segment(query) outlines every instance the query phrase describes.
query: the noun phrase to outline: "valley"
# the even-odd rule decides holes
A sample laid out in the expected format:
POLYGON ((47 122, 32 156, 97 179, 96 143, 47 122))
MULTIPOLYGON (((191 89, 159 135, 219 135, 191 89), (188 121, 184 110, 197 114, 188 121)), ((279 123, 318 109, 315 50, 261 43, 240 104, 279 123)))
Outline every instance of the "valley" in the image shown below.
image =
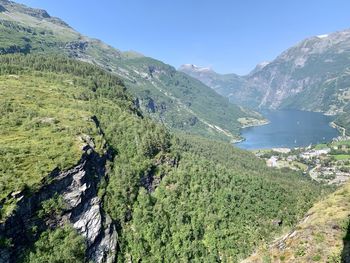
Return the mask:
MULTIPOLYGON (((350 262, 350 67, 350 29, 306 39, 282 53, 273 61, 261 63, 247 75, 217 73, 211 68, 185 64, 178 69, 159 60, 134 51, 122 51, 97 39, 84 35, 59 18, 51 16, 47 11, 30 7, 8 0, 0 0, 0 263, 137 263, 169 262, 246 263, 320 262, 335 263, 350 262)), ((133 13, 123 25, 103 25, 110 34, 125 38, 120 29, 133 23, 138 15, 133 13)), ((170 21, 165 20, 151 27, 157 33, 160 26, 170 21)), ((119 17, 126 10, 118 10, 119 17)))

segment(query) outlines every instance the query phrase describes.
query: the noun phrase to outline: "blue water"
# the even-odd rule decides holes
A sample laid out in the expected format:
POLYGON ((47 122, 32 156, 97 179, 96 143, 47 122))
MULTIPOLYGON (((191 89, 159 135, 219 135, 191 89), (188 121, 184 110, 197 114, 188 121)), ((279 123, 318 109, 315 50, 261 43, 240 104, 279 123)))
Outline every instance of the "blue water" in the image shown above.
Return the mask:
POLYGON ((280 111, 266 111, 261 113, 271 122, 269 124, 261 126, 245 128, 241 130, 242 135, 246 140, 235 145, 240 148, 252 150, 255 149, 264 149, 280 147, 286 147, 290 148, 294 147, 307 146, 311 144, 315 144, 329 141, 333 138, 339 135, 338 131, 330 126, 329 124, 334 118, 330 116, 326 116, 320 113, 292 110, 282 110, 280 111))

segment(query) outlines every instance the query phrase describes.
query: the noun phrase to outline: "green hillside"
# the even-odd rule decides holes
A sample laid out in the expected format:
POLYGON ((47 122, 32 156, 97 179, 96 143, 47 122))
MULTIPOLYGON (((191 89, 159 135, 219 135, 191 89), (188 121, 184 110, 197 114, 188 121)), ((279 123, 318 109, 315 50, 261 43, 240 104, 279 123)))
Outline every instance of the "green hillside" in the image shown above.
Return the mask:
MULTIPOLYGON (((50 185, 47 175, 55 168, 65 170, 79 161, 82 144, 89 144, 100 156, 107 151, 113 153, 107 178, 100 185, 99 195, 102 199, 104 210, 117 225, 119 249, 116 253, 120 262, 127 260, 148 262, 161 261, 209 261, 218 260, 234 262, 248 255, 262 240, 269 240, 280 231, 293 225, 323 192, 322 187, 311 182, 301 175, 285 170, 270 169, 252 154, 235 148, 228 144, 186 135, 171 135, 164 126, 156 124, 138 111, 120 79, 94 66, 58 56, 25 55, 2 55, 0 59, 1 95, 1 170, 0 177, 2 194, 0 199, 2 223, 6 221, 16 209, 15 191, 24 190, 24 198, 28 198, 44 185, 50 185), (276 220, 282 221, 282 225, 274 224, 276 220)), ((44 221, 48 230, 34 235, 33 246, 29 243, 25 255, 24 262, 36 262, 35 257, 55 259, 58 247, 55 242, 64 239, 65 257, 76 256, 79 263, 83 246, 71 227, 50 229, 51 216, 44 221), (74 247, 65 236, 70 236, 78 242, 74 247)), ((57 199, 42 204, 43 209, 53 209, 58 217, 62 201, 57 199)), ((0 231, 1 248, 11 246, 11 241, 0 231)))
POLYGON ((131 92, 139 98, 139 106, 156 119, 164 122, 177 130, 193 131, 194 133, 208 137, 225 139, 225 137, 231 140, 237 139, 241 125, 238 118, 251 117, 258 119, 262 119, 260 115, 252 111, 247 110, 230 103, 227 99, 218 95, 211 89, 200 82, 176 70, 172 67, 154 59, 145 57, 141 57, 120 61, 120 66, 130 73, 125 81, 126 85, 130 88, 131 92), (145 77, 140 79, 140 74, 145 77))
POLYGON ((238 119, 248 117, 261 120, 262 116, 255 112, 247 110, 232 104, 226 99, 213 92, 210 88, 186 75, 177 71, 172 67, 154 59, 144 57, 136 52, 122 52, 98 40, 86 37, 75 31, 60 19, 51 17, 43 10, 33 9, 5 0, 1 0, 2 12, 0 12, 0 54, 15 53, 25 53, 64 54, 72 58, 94 64, 118 76, 124 80, 126 86, 137 99, 138 104, 144 113, 159 121, 163 122, 167 127, 207 137, 229 141, 235 141, 239 139, 239 130, 242 126, 238 119))
POLYGON ((247 263, 282 262, 289 263, 302 263, 315 262, 344 263, 349 262, 350 257, 349 244, 350 239, 349 216, 349 201, 350 185, 347 183, 335 192, 314 205, 306 214, 304 218, 290 231, 275 240, 268 245, 262 246, 251 256, 242 262, 247 263))

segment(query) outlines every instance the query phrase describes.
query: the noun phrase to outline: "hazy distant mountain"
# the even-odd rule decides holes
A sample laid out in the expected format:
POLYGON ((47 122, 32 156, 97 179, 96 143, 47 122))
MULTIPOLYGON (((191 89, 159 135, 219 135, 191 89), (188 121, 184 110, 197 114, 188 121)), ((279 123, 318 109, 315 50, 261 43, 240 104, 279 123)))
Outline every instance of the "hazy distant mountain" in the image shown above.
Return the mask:
POLYGON ((211 69, 212 68, 201 67, 191 64, 183 64, 178 70, 181 71, 199 80, 208 86, 212 88, 221 95, 231 98, 239 88, 243 85, 245 81, 244 77, 234 74, 220 74, 211 69))
POLYGON ((187 66, 181 68, 181 70, 207 84, 219 93, 229 97, 232 102, 256 108, 289 108, 316 111, 320 111, 340 116, 349 108, 350 94, 350 30, 345 30, 326 35, 322 35, 309 38, 288 49, 271 62, 259 64, 250 74, 240 77, 233 74, 225 75, 204 71, 199 74, 197 70, 187 66), (224 77, 230 76, 229 80, 224 77))
POLYGON ((267 61, 263 61, 265 62, 262 62, 256 65, 256 67, 248 74, 249 75, 247 76, 252 75, 261 70, 266 66, 271 63, 267 61))
MULTIPOLYGON (((318 111, 322 111, 334 113, 341 112, 343 108, 347 103, 349 90, 343 82, 347 76, 350 63, 350 30, 345 30, 327 35, 316 36, 305 40, 292 47, 284 52, 271 62, 265 62, 258 65, 251 73, 246 76, 240 77, 233 74, 228 76, 236 76, 238 85, 231 89, 230 81, 226 81, 222 84, 226 89, 231 91, 229 95, 232 101, 238 102, 256 107, 269 108, 275 108, 288 107, 318 111), (343 81, 339 82, 340 77, 343 81)), ((203 72, 199 75, 188 67, 183 67, 180 69, 192 76, 204 81, 205 78, 210 78, 212 74, 211 72, 208 77, 203 76, 208 72, 203 72)), ((216 90, 215 82, 204 82, 216 90)), ((214 78, 222 80, 225 75, 221 75, 216 73, 214 78)))

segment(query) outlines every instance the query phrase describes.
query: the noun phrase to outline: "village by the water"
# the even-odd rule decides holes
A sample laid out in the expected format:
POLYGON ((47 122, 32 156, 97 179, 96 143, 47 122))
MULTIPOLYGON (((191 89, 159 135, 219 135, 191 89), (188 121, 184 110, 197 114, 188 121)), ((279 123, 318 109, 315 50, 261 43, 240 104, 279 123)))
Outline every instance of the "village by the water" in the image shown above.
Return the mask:
POLYGON ((350 136, 347 136, 345 130, 340 127, 336 127, 341 131, 341 136, 334 138, 331 142, 314 145, 309 145, 308 147, 288 148, 278 148, 259 150, 253 151, 257 156, 264 159, 268 167, 274 167, 279 169, 288 168, 303 172, 306 176, 309 175, 312 179, 322 183, 333 185, 341 185, 350 179, 350 136))

